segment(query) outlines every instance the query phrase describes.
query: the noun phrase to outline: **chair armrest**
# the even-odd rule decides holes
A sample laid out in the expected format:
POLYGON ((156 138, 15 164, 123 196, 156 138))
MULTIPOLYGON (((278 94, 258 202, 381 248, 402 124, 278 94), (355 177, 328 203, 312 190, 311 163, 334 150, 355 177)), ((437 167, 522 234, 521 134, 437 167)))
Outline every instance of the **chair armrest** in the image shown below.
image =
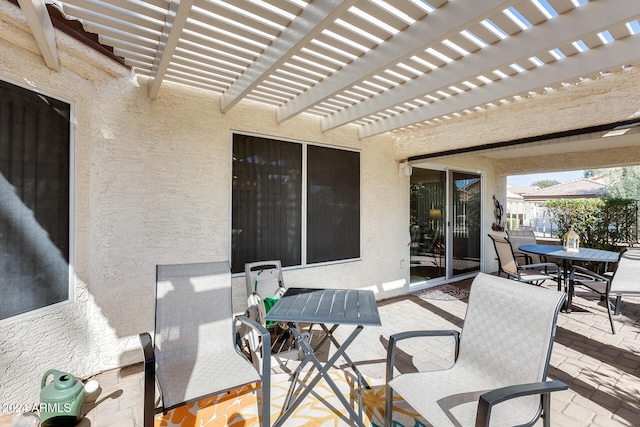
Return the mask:
POLYGON ((578 266, 574 266, 571 270, 569 278, 571 280, 575 280, 577 274, 581 275, 586 276, 591 279, 601 280, 606 282, 610 281, 612 277, 599 274, 592 271, 583 267, 578 266))
POLYGON ((148 332, 144 332, 139 334, 139 336, 143 352, 144 360, 145 364, 151 362, 155 362, 155 356, 151 337, 148 332))
POLYGON ((239 322, 244 324, 250 327, 258 332, 262 339, 262 371, 263 375, 269 375, 271 368, 270 369, 271 357, 271 339, 269 331, 263 326, 245 315, 237 315, 234 320, 234 326, 239 322))
MULTIPOLYGON (((504 387, 487 392, 480 396, 478 406, 476 418, 476 427, 488 427, 490 422, 490 418, 492 407, 504 401, 514 398, 525 396, 538 394, 543 395, 549 395, 551 392, 569 389, 566 383, 556 380, 533 383, 514 385, 504 387)), ((545 416, 550 416, 546 412, 545 416)))
POLYGON ((237 315, 234 320, 234 324, 238 322, 245 324, 256 330, 263 336, 267 335, 270 339, 270 334, 268 330, 264 326, 252 319, 245 315, 237 315))
POLYGON ((455 352, 454 361, 458 356, 460 336, 459 331, 451 330, 418 330, 416 331, 410 331, 394 334, 390 336, 387 350, 386 373, 386 382, 388 383, 393 377, 393 369, 395 365, 395 362, 397 346, 398 341, 410 338, 423 337, 446 336, 453 336, 455 341, 455 352))
POLYGON ((560 271, 560 269, 558 265, 554 263, 534 263, 536 264, 518 265, 518 268, 523 270, 526 269, 544 270, 546 272, 548 268, 549 269, 555 269, 559 271, 560 271))
POLYGON ((529 254, 522 252, 518 251, 514 251, 513 254, 514 254, 514 258, 518 259, 519 258, 524 258, 526 264, 528 264, 531 262, 531 258, 529 254))

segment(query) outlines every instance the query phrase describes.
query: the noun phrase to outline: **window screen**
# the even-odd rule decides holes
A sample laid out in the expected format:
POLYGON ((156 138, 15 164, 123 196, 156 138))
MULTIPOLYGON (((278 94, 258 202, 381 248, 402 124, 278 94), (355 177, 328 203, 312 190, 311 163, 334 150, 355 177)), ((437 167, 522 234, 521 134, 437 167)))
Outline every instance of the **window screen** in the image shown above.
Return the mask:
POLYGON ((316 146, 308 146, 307 213, 307 263, 315 263, 360 257, 360 174, 359 153, 355 152, 316 146))
POLYGON ((0 320, 69 299, 69 227, 70 105, 52 98, 0 81, 0 277, 0 320))
POLYGON ((360 169, 358 152, 308 145, 305 152, 303 144, 245 135, 234 134, 233 141, 232 220, 232 271, 236 273, 243 272, 245 263, 275 259, 281 260, 283 266, 292 266, 356 258, 360 256, 360 169))

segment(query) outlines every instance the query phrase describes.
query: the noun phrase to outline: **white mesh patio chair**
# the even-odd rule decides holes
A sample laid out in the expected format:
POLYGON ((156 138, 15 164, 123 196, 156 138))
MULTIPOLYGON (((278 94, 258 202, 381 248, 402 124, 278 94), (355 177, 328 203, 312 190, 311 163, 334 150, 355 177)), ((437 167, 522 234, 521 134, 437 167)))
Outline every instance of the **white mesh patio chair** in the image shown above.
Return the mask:
POLYGON ((529 257, 532 263, 537 263, 546 262, 547 260, 540 255, 534 254, 526 254, 518 250, 517 248, 522 245, 530 245, 537 244, 537 240, 533 231, 527 230, 506 230, 506 235, 507 239, 511 242, 514 252, 517 256, 529 257))
POLYGON ((511 243, 506 237, 490 234, 488 236, 492 239, 498 260, 499 268, 499 274, 504 273, 509 278, 513 278, 519 281, 538 285, 542 284, 545 280, 553 280, 557 281, 559 291, 561 288, 561 271, 557 264, 548 262, 538 263, 527 263, 526 259, 515 254, 511 243))
POLYGON ((234 316, 232 310, 230 264, 225 261, 189 264, 158 265, 156 272, 156 310, 155 329, 153 343, 149 332, 140 334, 145 361, 144 400, 144 427, 152 427, 155 414, 213 395, 223 393, 251 383, 261 382, 261 426, 270 426, 270 362, 269 349, 270 335, 262 326, 244 316, 234 316), (259 331, 262 340, 266 343, 261 373, 240 352, 236 342, 236 326, 241 322, 259 331), (156 381, 160 397, 156 398, 156 381))
POLYGON ((545 427, 550 426, 550 393, 569 388, 558 380, 546 380, 556 328, 558 313, 566 298, 565 293, 514 282, 500 277, 479 273, 472 283, 468 305, 462 331, 417 331, 400 333, 390 336, 387 355, 385 427, 389 427, 392 417, 394 393, 398 394, 432 426, 440 427, 499 426, 532 426, 542 416, 545 427), (451 368, 437 371, 401 373, 394 378, 396 351, 410 352, 403 339, 427 336, 451 336, 455 342, 455 362, 451 368))
POLYGON ((620 255, 616 270, 613 273, 613 275, 607 274, 602 275, 579 266, 574 266, 571 271, 569 282, 570 286, 569 292, 574 292, 575 286, 581 286, 586 288, 601 295, 604 300, 613 334, 617 334, 613 316, 621 313, 622 296, 640 296, 640 249, 628 249, 620 255), (613 296, 616 300, 615 304, 610 300, 613 296))
MULTIPOLYGON (((523 245, 533 245, 537 244, 536 236, 532 230, 507 230, 506 232, 507 238, 511 244, 511 245, 515 258, 520 262, 523 258, 527 264, 537 264, 546 263, 545 273, 554 274, 561 274, 561 267, 550 259, 543 255, 527 253, 522 252, 518 248, 523 245)), ((558 290, 561 291, 561 283, 559 280, 558 285, 558 290)))
POLYGON ((528 257, 530 263, 538 263, 552 262, 554 261, 543 255, 522 252, 518 250, 518 247, 524 245, 533 245, 538 244, 534 231, 529 230, 506 230, 506 236, 512 246, 515 255, 518 256, 528 257))

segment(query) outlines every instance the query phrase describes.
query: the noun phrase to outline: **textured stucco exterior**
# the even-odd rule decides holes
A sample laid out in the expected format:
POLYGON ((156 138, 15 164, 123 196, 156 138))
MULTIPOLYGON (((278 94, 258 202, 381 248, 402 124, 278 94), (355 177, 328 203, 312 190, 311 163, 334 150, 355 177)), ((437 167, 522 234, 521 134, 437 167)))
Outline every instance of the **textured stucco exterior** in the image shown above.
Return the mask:
MULTIPOLYGON (((82 377, 142 360, 137 334, 154 328, 155 264, 229 259, 230 247, 231 133, 236 131, 351 148, 361 151, 361 260, 284 272, 287 285, 349 287, 369 287, 377 290, 379 298, 407 291, 409 268, 400 266, 403 259, 408 267, 408 177, 399 175, 390 138, 386 135, 359 141, 355 127, 346 127, 322 133, 319 120, 304 115, 278 125, 273 109, 250 103, 241 103, 225 114, 220 113, 220 96, 166 83, 154 100, 149 99, 147 81, 134 77, 129 70, 99 55, 63 34, 58 33, 58 47, 61 63, 60 73, 46 68, 20 10, 6 2, 0 2, 0 78, 69 102, 75 114, 74 138, 75 150, 73 226, 74 276, 74 300, 0 322, 0 402, 37 403, 41 375, 51 367, 82 377), (406 284, 394 289, 384 284, 406 284)), ((245 306, 244 276, 234 279, 234 310, 241 311, 245 306)))

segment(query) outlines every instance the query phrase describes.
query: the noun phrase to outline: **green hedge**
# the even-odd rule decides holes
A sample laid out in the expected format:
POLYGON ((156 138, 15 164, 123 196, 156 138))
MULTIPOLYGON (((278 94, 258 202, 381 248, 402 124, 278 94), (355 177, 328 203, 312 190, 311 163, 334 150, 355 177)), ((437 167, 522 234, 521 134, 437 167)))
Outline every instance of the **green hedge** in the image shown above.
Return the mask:
POLYGON ((545 202, 552 222, 556 223, 558 227, 558 233, 556 237, 561 238, 572 227, 580 237, 580 245, 585 247, 605 249, 611 249, 622 246, 638 244, 637 226, 638 222, 638 205, 637 201, 625 199, 562 199, 545 202))

